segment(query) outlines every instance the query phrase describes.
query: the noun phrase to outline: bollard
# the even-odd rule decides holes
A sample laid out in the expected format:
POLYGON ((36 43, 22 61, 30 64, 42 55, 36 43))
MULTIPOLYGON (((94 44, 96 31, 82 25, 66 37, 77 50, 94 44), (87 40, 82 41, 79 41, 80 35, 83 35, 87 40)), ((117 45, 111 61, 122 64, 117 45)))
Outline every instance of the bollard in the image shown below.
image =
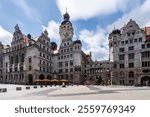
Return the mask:
POLYGON ((40 85, 41 88, 43 88, 43 85, 40 85))
POLYGON ((7 88, 3 88, 3 92, 7 92, 7 88))
POLYGON ((23 89, 20 87, 16 87, 16 91, 21 91, 23 89))
POLYGON ((1 88, 0 90, 0 94, 1 93, 7 92, 7 88, 1 88))
POLYGON ((37 88, 37 86, 32 87, 35 88, 37 88))
POLYGON ((29 88, 31 87, 26 87, 27 90, 31 89, 29 88))

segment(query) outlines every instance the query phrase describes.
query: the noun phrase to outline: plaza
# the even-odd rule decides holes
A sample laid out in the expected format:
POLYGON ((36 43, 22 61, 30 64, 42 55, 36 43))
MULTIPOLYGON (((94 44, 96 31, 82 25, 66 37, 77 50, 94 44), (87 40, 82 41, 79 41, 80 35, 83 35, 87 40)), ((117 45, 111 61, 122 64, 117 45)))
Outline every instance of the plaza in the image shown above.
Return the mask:
POLYGON ((11 85, 1 84, 0 87, 0 89, 5 88, 7 88, 7 92, 0 92, 0 100, 149 100, 150 98, 150 87, 142 87, 124 86, 119 86, 115 85, 111 86, 90 85, 84 85, 86 86, 80 85, 75 85, 71 86, 71 85, 65 87, 59 86, 44 86, 42 87, 38 85, 37 88, 34 88, 34 86, 16 85, 11 85), (21 87, 21 90, 16 90, 16 87, 21 87), (26 87, 30 87, 30 89, 26 89, 26 87))

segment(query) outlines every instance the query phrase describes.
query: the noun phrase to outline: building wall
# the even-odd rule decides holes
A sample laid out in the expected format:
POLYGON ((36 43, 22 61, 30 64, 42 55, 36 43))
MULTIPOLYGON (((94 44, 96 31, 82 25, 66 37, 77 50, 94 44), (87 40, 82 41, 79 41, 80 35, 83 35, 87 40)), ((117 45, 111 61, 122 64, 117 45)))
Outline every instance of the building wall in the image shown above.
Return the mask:
POLYGON ((111 69, 110 68, 111 74, 111 79, 113 79, 113 84, 127 85, 140 84, 141 82, 142 73, 143 74, 147 75, 145 76, 150 76, 147 74, 143 73, 143 70, 145 69, 149 69, 150 65, 147 65, 147 68, 143 66, 142 67, 142 62, 145 61, 149 61, 149 54, 148 56, 143 58, 142 56, 142 52, 149 51, 150 51, 149 42, 146 41, 146 32, 138 26, 138 25, 135 21, 131 20, 127 23, 128 24, 119 30, 114 30, 109 36, 109 53, 111 69), (145 48, 144 46, 145 44, 145 48))

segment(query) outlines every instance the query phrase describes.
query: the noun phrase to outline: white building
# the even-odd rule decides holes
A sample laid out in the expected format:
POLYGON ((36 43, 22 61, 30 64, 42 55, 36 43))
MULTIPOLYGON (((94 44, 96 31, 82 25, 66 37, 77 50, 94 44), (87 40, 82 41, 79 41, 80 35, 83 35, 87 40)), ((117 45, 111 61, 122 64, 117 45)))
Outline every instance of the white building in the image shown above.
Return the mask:
POLYGON ((147 28, 141 29, 137 23, 131 19, 127 24, 119 30, 117 29, 112 31, 112 32, 109 36, 109 58, 111 67, 110 72, 111 70, 111 79, 113 82, 113 84, 127 85, 140 84, 145 84, 147 81, 150 85, 150 42, 148 38, 148 36, 149 28, 147 28))

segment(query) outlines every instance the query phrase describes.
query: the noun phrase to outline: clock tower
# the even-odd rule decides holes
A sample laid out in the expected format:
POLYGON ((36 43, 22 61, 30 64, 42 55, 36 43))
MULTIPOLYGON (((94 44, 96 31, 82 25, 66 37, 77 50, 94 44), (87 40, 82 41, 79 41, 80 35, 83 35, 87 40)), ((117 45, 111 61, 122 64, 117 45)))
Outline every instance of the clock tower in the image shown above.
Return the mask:
POLYGON ((62 42, 64 42, 72 40, 73 34, 74 34, 73 31, 72 23, 70 21, 70 17, 68 13, 67 12, 63 15, 64 19, 61 24, 59 28, 59 32, 62 42))

